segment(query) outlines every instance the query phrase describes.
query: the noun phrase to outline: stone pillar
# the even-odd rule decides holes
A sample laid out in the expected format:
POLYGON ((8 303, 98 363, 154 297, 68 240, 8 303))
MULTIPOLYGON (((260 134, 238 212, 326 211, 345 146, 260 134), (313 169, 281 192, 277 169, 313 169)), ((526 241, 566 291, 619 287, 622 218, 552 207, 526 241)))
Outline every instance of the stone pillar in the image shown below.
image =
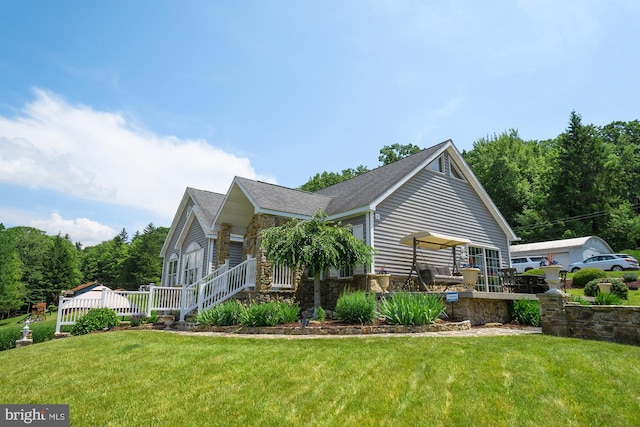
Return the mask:
POLYGON ((226 259, 230 258, 231 234, 231 229, 232 225, 227 223, 223 223, 218 231, 217 236, 217 240, 216 261, 215 266, 216 268, 223 264, 226 259))
POLYGON ((260 241, 259 234, 264 229, 272 227, 277 225, 277 220, 275 216, 266 214, 256 214, 253 217, 247 229, 247 232, 244 237, 243 255, 246 257, 248 255, 255 257, 257 262, 256 281, 256 290, 262 290, 269 289, 271 285, 272 271, 271 265, 266 259, 260 247, 260 241))
POLYGON ((564 306, 570 299, 570 295, 559 292, 557 293, 549 293, 539 294, 538 298, 540 306, 540 311, 542 331, 543 334, 562 337, 567 337, 569 332, 568 329, 568 323, 564 306))

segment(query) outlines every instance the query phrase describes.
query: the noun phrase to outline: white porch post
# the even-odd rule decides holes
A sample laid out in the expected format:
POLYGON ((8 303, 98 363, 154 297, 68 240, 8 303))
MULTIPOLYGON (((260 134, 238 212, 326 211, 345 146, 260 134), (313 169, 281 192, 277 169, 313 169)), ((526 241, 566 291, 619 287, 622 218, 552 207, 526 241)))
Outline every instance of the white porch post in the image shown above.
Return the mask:
POLYGON ((148 304, 147 307, 146 314, 148 317, 151 316, 152 312, 152 308, 154 305, 153 301, 154 297, 154 289, 157 287, 154 285, 150 285, 149 288, 148 304))
POLYGON ((65 297, 60 297, 60 301, 57 313, 57 318, 55 334, 59 334, 61 330, 62 313, 65 307, 67 298, 65 297))
POLYGON ((182 296, 180 306, 180 315, 179 320, 180 322, 184 322, 185 313, 187 301, 187 289, 183 284, 182 287, 182 296))

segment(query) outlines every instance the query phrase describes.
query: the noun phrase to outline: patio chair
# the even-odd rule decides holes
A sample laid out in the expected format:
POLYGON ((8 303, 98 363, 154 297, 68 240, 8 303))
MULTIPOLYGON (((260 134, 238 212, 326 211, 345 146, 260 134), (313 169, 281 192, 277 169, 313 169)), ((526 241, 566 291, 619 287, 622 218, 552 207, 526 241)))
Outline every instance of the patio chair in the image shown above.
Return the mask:
POLYGON ((502 290, 504 292, 514 292, 518 285, 516 278, 516 272, 517 272, 515 268, 502 268, 499 272, 500 277, 502 290))
POLYGON ((420 280, 423 285, 428 291, 428 286, 433 285, 444 285, 447 287, 455 285, 464 284, 464 278, 460 275, 453 275, 450 270, 449 267, 433 265, 425 263, 416 263, 416 269, 420 280))
POLYGON ((47 308, 46 302, 40 302, 35 304, 32 308, 32 316, 35 317, 35 320, 46 320, 46 306, 47 308))

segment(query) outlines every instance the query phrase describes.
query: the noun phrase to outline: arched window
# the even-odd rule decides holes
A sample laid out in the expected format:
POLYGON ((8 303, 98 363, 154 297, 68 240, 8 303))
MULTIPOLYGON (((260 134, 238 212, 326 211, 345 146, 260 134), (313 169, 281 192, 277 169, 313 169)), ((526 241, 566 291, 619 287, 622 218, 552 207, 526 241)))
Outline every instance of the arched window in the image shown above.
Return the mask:
POLYGON ((183 268, 183 279, 184 285, 189 285, 199 280, 202 276, 202 268, 204 251, 197 242, 193 242, 188 246, 183 259, 184 270, 183 268))

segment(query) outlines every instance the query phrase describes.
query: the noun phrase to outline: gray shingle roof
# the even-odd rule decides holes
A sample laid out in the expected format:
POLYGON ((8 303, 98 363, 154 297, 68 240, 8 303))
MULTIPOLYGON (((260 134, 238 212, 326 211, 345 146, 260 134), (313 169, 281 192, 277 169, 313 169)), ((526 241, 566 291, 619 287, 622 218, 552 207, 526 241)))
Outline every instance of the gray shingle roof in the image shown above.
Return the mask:
POLYGON ((331 202, 325 210, 327 214, 332 215, 367 206, 373 202, 399 181, 406 177, 409 173, 418 167, 449 141, 445 141, 441 143, 387 165, 375 169, 324 189, 318 190, 315 194, 331 197, 331 202))
POLYGON ((329 196, 289 188, 277 185, 240 177, 236 177, 236 181, 243 186, 249 195, 258 206, 261 209, 295 214, 312 216, 319 209, 326 210, 331 200, 329 196))
POLYGON ((209 230, 214 218, 221 206, 224 199, 225 195, 209 191, 196 189, 188 186, 187 191, 195 202, 194 212, 198 220, 205 230, 209 230))

